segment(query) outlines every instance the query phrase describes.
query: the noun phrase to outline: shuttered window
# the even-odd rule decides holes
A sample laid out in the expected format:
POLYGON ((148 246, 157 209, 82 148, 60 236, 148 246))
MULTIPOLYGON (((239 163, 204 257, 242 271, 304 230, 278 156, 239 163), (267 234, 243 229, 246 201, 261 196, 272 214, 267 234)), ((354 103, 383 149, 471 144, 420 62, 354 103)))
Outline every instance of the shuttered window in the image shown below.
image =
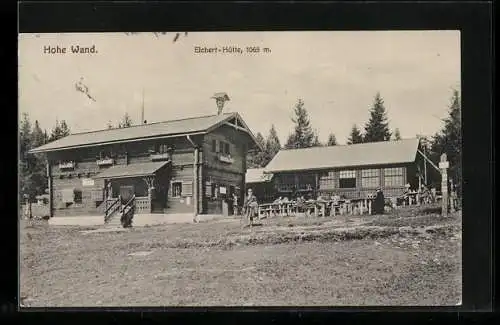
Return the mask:
POLYGON ((103 201, 103 191, 101 190, 92 190, 91 193, 91 200, 95 202, 98 202, 103 201))
POLYGON ((61 190, 62 202, 65 203, 70 203, 74 202, 74 189, 72 188, 70 189, 65 189, 61 190))
POLYGON ((192 196, 193 194, 193 182, 191 181, 184 181, 186 182, 182 182, 182 195, 185 196, 192 196))

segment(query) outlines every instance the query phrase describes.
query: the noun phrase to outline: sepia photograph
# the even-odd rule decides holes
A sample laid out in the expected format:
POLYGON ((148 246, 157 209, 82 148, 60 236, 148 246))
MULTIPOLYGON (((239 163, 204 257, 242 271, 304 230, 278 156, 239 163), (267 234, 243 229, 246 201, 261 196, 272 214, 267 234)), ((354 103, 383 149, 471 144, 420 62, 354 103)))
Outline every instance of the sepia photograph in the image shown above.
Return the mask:
POLYGON ((18 146, 19 278, 20 308, 36 307, 327 306, 460 306, 462 302, 462 187, 461 36, 458 30, 336 31, 24 33, 18 34, 18 146))

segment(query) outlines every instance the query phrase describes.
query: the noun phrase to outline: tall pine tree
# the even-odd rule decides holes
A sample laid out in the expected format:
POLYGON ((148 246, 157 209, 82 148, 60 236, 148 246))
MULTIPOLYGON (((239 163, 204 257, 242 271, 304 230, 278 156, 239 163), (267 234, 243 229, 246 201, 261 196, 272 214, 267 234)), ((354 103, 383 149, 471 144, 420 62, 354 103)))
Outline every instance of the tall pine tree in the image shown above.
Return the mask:
POLYGON ((31 136, 32 138, 32 144, 33 148, 35 148, 45 144, 45 136, 44 131, 40 128, 38 120, 36 120, 34 125, 33 128, 31 136))
POLYGON ((269 134, 266 140, 265 148, 266 154, 266 159, 264 167, 268 164, 281 149, 281 144, 275 128, 274 124, 273 124, 270 129, 269 134))
POLYGON ((22 160, 27 152, 27 151, 31 149, 31 139, 32 141, 31 132, 31 123, 29 117, 27 113, 23 113, 22 118, 21 124, 19 129, 20 135, 19 134, 20 146, 20 154, 22 160))
POLYGON ((361 132, 357 126, 357 125, 354 124, 351 130, 350 136, 347 140, 347 145, 362 143, 363 141, 363 136, 361 133, 361 132))
POLYGON ((319 142, 317 136, 313 130, 310 123, 309 117, 307 111, 304 107, 304 103, 302 99, 299 99, 294 109, 294 113, 295 117, 291 119, 295 123, 294 131, 287 139, 285 146, 285 149, 306 148, 314 146, 319 145, 319 142))
POLYGON ((314 137, 312 143, 312 147, 316 147, 323 146, 323 144, 319 139, 319 134, 317 130, 314 130, 314 137))
POLYGON ((258 168, 263 167, 266 161, 266 142, 263 136, 259 131, 256 135, 256 140, 257 142, 263 150, 264 151, 258 150, 256 150, 248 153, 247 158, 247 167, 250 168, 258 168))
POLYGON ((47 179, 45 167, 45 160, 42 154, 29 154, 28 151, 46 143, 46 133, 43 132, 40 127, 38 121, 36 121, 32 129, 32 127, 28 114, 24 113, 19 130, 20 136, 19 183, 20 190, 19 193, 21 195, 20 200, 24 201, 23 195, 27 195, 32 201, 36 195, 43 194, 47 185, 47 179))
POLYGON ((365 127, 365 134, 363 142, 372 142, 387 141, 391 139, 391 133, 389 129, 388 121, 383 99, 378 92, 375 97, 373 105, 370 111, 370 118, 365 127))
POLYGON ((330 133, 328 138, 327 145, 328 146, 333 146, 337 145, 337 142, 335 134, 331 133, 330 133))
POLYGON ((44 129, 44 143, 48 143, 49 141, 49 136, 46 129, 44 129))
MULTIPOLYGON (((43 194, 48 184, 48 181, 46 171, 46 160, 45 155, 39 153, 28 156, 31 161, 31 177, 32 183, 34 187, 34 192, 37 194, 43 194)), ((32 132, 32 147, 35 148, 43 145, 47 143, 47 134, 40 128, 38 120, 36 120, 32 132)))
POLYGON ((54 141, 60 139, 69 135, 70 134, 70 130, 65 120, 60 121, 56 120, 56 124, 52 130, 49 139, 49 141, 54 141))
POLYGON ((120 128, 124 128, 132 126, 133 123, 131 118, 127 112, 126 112, 123 117, 121 121, 119 122, 118 127, 120 128))
POLYGON ((70 129, 65 120, 62 120, 60 126, 61 133, 61 137, 65 137, 71 134, 70 129))
POLYGON ((441 131, 436 134, 433 138, 431 148, 433 161, 438 162, 442 153, 446 153, 450 166, 448 171, 449 175, 459 187, 459 192, 461 195, 461 190, 460 186, 462 181, 462 143, 461 120, 461 99, 458 90, 453 90, 449 108, 449 113, 448 117, 444 119, 444 125, 441 131))

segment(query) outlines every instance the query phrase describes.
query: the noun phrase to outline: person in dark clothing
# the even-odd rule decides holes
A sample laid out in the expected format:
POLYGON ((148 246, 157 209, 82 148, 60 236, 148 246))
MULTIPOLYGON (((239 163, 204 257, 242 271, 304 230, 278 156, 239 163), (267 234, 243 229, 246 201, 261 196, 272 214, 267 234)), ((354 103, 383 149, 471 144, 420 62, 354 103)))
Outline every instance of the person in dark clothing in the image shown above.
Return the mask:
POLYGON ((372 214, 382 214, 384 213, 385 199, 382 191, 379 187, 379 189, 377 189, 376 195, 373 203, 372 214))
POLYGON ((258 204, 257 199, 253 193, 252 189, 248 189, 248 194, 245 198, 243 206, 245 212, 245 216, 247 220, 247 223, 249 220, 250 225, 252 225, 254 216, 255 216, 258 210, 258 204))

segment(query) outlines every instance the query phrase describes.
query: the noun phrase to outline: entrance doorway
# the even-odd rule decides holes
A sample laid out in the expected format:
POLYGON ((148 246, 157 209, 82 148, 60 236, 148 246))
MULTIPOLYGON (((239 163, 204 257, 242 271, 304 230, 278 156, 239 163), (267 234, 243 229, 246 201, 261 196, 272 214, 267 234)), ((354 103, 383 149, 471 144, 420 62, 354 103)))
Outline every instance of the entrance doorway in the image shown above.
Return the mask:
POLYGON ((135 195, 135 190, 133 185, 121 185, 120 187, 120 191, 119 191, 121 198, 122 202, 120 203, 125 204, 133 197, 134 193, 135 195))

